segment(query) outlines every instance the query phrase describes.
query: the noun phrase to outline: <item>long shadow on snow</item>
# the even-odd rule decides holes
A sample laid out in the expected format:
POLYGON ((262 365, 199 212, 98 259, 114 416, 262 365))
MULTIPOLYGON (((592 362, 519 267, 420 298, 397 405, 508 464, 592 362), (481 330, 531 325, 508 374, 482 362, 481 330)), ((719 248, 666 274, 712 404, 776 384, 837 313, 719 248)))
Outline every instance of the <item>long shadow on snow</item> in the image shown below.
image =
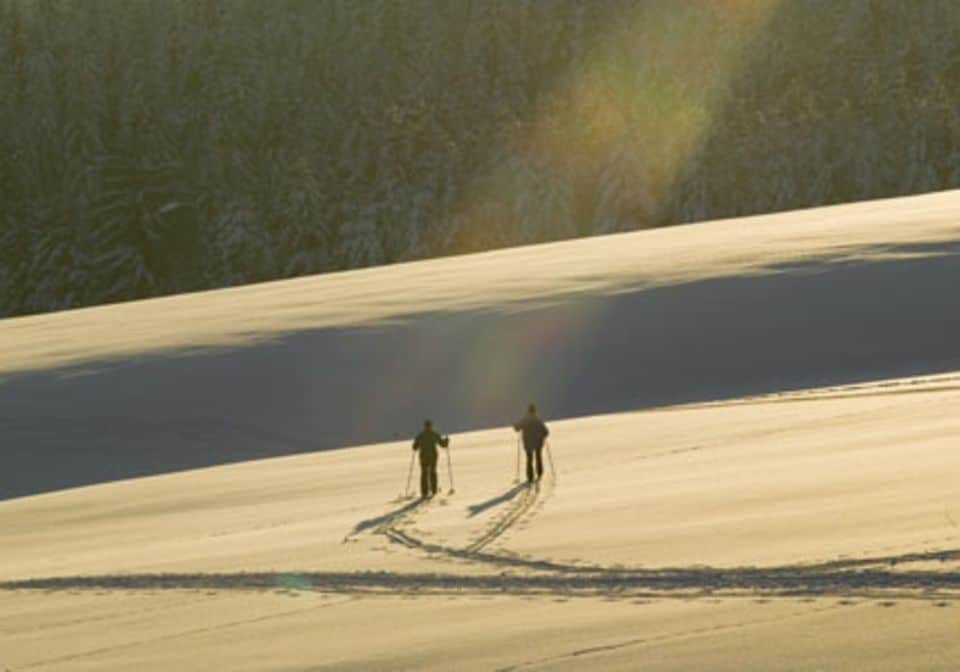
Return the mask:
POLYGON ((474 517, 489 509, 510 501, 522 492, 527 491, 527 486, 524 482, 514 486, 503 493, 480 503, 468 506, 468 517, 474 517))
POLYGON ((380 516, 364 520, 357 523, 351 532, 348 537, 361 533, 367 530, 379 528, 390 525, 400 520, 407 514, 418 508, 423 504, 423 500, 415 499, 394 510, 380 516))
POLYGON ((885 254, 926 256, 862 261, 814 261, 764 269, 762 274, 711 279, 665 287, 622 287, 603 295, 558 297, 549 305, 414 315, 390 322, 359 327, 307 330, 233 349, 200 349, 16 375, 0 383, 0 499, 88 484, 279 455, 411 437, 424 417, 433 417, 442 431, 451 432, 509 424, 530 399, 538 401, 547 418, 571 417, 909 375, 945 372, 960 368, 960 319, 954 288, 960 280, 960 256, 955 242, 879 248, 885 254))

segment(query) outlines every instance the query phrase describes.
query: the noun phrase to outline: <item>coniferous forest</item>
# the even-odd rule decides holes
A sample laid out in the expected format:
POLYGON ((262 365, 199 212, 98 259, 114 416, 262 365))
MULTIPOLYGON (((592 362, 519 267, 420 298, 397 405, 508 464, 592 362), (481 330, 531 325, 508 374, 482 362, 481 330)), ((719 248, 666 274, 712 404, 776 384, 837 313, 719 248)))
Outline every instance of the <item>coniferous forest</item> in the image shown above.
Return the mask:
POLYGON ((960 4, 950 0, 198 0, 0 0, 0 316, 10 316, 565 238, 950 188, 960 185, 960 4))

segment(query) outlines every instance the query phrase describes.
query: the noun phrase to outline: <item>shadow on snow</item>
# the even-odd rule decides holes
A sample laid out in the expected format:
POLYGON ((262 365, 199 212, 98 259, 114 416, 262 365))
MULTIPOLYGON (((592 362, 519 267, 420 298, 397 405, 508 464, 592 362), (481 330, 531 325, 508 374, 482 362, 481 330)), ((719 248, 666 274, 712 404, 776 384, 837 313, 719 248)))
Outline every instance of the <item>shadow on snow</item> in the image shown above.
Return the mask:
POLYGON ((414 433, 424 417, 434 417, 448 433, 507 425, 529 399, 536 399, 549 418, 566 418, 905 376, 950 372, 960 367, 960 315, 952 288, 960 274, 960 249, 953 240, 937 244, 881 246, 845 251, 846 257, 775 265, 747 274, 658 287, 620 286, 590 293, 551 297, 550 302, 411 315, 372 325, 303 330, 233 348, 199 348, 6 376, 0 382, 0 500, 70 487, 261 458, 406 438, 414 433))
POLYGON ((480 503, 468 506, 468 517, 474 517, 489 509, 510 501, 527 489, 526 483, 520 483, 509 489, 503 493, 485 501, 480 503))

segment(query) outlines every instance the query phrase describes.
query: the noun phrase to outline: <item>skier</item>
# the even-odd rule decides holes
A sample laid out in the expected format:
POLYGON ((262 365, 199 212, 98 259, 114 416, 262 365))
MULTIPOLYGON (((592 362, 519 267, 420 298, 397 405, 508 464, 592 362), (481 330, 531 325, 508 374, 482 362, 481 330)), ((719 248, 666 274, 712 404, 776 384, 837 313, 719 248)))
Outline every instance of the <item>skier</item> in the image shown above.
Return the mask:
POLYGON ((543 475, 543 461, 542 457, 544 442, 549 433, 548 428, 537 415, 536 405, 530 402, 527 414, 513 426, 515 430, 522 433, 524 448, 526 455, 526 470, 528 483, 534 483, 535 475, 538 482, 543 475))
POLYGON ((449 444, 449 437, 442 437, 433 430, 432 423, 429 419, 424 421, 423 429, 413 441, 412 450, 419 451, 419 458, 421 469, 421 493, 423 500, 436 494, 438 489, 437 468, 438 453, 437 445, 447 448, 449 444))

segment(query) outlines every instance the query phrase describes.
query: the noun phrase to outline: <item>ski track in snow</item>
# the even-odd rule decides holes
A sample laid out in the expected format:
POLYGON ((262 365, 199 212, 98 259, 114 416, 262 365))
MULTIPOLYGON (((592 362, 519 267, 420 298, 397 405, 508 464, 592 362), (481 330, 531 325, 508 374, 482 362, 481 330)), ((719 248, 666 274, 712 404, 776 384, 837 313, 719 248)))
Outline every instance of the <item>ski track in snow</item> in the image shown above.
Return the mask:
POLYGON ((533 486, 527 486, 518 499, 502 514, 476 539, 465 548, 465 552, 474 554, 479 552, 496 541, 513 528, 535 510, 537 504, 542 504, 551 493, 555 485, 555 480, 551 479, 546 482, 545 490, 541 498, 541 487, 539 483, 533 486))
MULTIPOLYGON (((425 541, 406 529, 429 508, 430 501, 417 500, 377 518, 362 521, 353 529, 352 536, 368 530, 406 548, 436 557, 499 569, 497 574, 468 575, 452 573, 404 573, 384 571, 334 572, 284 572, 161 574, 125 574, 44 578, 0 583, 0 590, 65 590, 88 589, 150 590, 271 590, 279 587, 353 596, 414 595, 491 595, 585 597, 610 599, 724 597, 854 597, 889 600, 893 598, 939 601, 938 607, 960 600, 960 548, 908 552, 769 567, 719 567, 631 568, 565 563, 484 550, 542 507, 556 483, 549 479, 546 489, 528 488, 477 537, 463 548, 425 541), (933 563, 950 564, 943 572, 928 569, 933 563), (916 563, 924 568, 910 569, 916 563)), ((576 656, 592 653, 592 649, 561 656, 576 656)), ((647 640, 631 640, 621 646, 641 644, 647 640)), ((514 669, 549 661, 532 661, 514 669)), ((930 539, 928 544, 947 541, 930 539)))
MULTIPOLYGON (((910 563, 960 562, 960 548, 871 558, 832 561, 816 565, 789 565, 766 567, 690 567, 646 569, 619 569, 555 564, 542 567, 540 572, 469 575, 450 573, 402 573, 386 571, 332 572, 280 572, 125 574, 44 578, 0 583, 2 590, 60 590, 83 589, 149 590, 219 589, 226 590, 267 590, 279 588, 354 595, 498 595, 573 597, 602 597, 612 599, 633 599, 641 597, 773 597, 818 597, 829 596, 960 601, 960 570, 908 569, 910 563)), ((413 547, 430 551, 431 545, 412 541, 413 547)), ((460 551, 467 560, 477 556, 460 551)))
POLYGON ((38 660, 29 664, 18 666, 17 669, 32 669, 57 664, 67 663, 91 657, 125 650, 134 649, 145 645, 176 640, 220 631, 236 627, 280 619, 295 616, 335 606, 351 599, 346 598, 333 602, 329 602, 300 609, 292 610, 250 618, 230 621, 205 627, 193 628, 155 637, 123 642, 114 646, 104 647, 49 659, 38 660))
POLYGON ((812 613, 820 613, 848 607, 852 603, 841 603, 813 609, 802 609, 782 616, 748 620, 730 624, 723 624, 649 637, 639 637, 613 643, 578 649, 547 657, 532 660, 500 668, 494 672, 512 672, 593 655, 603 654, 622 649, 647 645, 659 644, 702 636, 707 636, 770 623, 775 623, 796 618, 808 616, 812 613))
POLYGON ((550 478, 542 490, 539 483, 532 487, 525 487, 503 512, 494 519, 480 535, 462 549, 438 543, 428 542, 410 532, 408 528, 412 522, 412 515, 424 510, 423 506, 404 507, 394 515, 387 513, 382 524, 374 529, 374 533, 384 535, 392 542, 410 549, 426 553, 432 556, 490 565, 549 571, 564 568, 547 560, 528 559, 502 553, 482 552, 487 547, 535 513, 552 493, 556 481, 550 478))

